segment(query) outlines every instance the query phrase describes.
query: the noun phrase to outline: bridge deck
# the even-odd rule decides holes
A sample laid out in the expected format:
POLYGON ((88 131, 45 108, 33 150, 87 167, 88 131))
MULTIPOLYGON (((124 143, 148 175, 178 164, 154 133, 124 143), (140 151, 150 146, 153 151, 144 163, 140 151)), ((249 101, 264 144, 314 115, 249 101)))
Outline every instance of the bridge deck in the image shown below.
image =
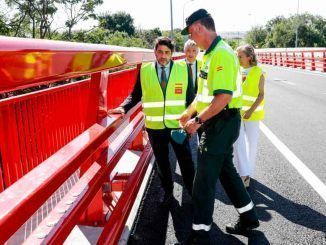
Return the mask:
MULTIPOLYGON (((261 226, 247 237, 227 234, 224 227, 227 223, 236 221, 237 213, 230 202, 219 182, 217 182, 213 228, 211 232, 212 244, 326 244, 326 200, 318 194, 297 170, 295 164, 291 165, 288 158, 289 153, 281 153, 272 142, 269 135, 262 131, 260 137, 256 168, 249 192, 257 208, 261 226)), ((325 151, 321 152, 325 147, 326 129, 321 123, 325 118, 326 112, 323 106, 326 102, 326 75, 321 73, 314 73, 293 69, 284 69, 266 66, 268 77, 266 83, 266 117, 263 123, 281 139, 304 163, 324 183, 326 175, 325 166, 325 151)), ((183 191, 181 175, 177 165, 174 177, 174 199, 172 205, 168 208, 161 207, 157 201, 161 193, 158 176, 154 172, 135 225, 128 244, 173 244, 185 238, 191 229, 191 212, 190 197, 183 191)), ((325 183, 320 188, 325 188, 325 183)), ((172 165, 175 166, 175 159, 172 165)))

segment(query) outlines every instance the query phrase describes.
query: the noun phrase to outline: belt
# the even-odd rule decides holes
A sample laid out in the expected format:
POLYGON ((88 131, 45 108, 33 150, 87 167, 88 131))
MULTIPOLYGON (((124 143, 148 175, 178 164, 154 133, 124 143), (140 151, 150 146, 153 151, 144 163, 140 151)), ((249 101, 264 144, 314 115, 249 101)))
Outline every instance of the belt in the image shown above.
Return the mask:
POLYGON ((205 122, 204 123, 202 127, 204 131, 218 120, 228 120, 232 117, 236 115, 240 112, 240 109, 238 108, 224 108, 223 110, 216 115, 211 118, 205 122))
POLYGON ((233 115, 239 112, 241 110, 238 108, 225 108, 218 114, 216 115, 218 115, 222 113, 230 113, 228 114, 233 115))

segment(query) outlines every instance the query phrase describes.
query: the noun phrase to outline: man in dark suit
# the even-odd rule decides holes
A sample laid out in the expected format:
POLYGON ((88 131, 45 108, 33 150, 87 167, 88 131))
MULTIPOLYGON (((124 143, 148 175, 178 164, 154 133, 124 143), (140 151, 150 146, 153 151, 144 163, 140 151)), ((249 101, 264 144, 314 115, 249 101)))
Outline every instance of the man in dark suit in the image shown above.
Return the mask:
POLYGON ((164 198, 161 200, 162 204, 169 204, 173 194, 173 188, 172 173, 169 158, 169 144, 171 144, 178 160, 185 186, 191 196, 194 176, 194 165, 192 159, 188 137, 182 143, 178 143, 173 140, 171 136, 171 131, 180 128, 178 119, 180 118, 182 113, 193 100, 195 95, 193 86, 189 81, 187 67, 184 61, 174 61, 171 59, 174 48, 172 41, 166 37, 161 37, 156 40, 154 49, 156 61, 142 64, 136 83, 132 92, 119 107, 111 110, 107 113, 119 113, 124 114, 133 107, 141 100, 145 117, 145 125, 156 160, 156 165, 162 186, 165 192, 164 198))

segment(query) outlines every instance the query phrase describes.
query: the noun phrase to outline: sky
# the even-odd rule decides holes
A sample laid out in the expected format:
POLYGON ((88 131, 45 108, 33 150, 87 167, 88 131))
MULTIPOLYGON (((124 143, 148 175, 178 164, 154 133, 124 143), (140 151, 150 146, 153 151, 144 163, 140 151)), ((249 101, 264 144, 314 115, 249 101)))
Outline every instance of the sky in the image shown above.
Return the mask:
MULTIPOLYGON (((251 27, 259 25, 265 25, 267 21, 281 15, 288 17, 296 14, 298 9, 299 14, 306 12, 316 15, 320 15, 326 18, 326 0, 235 0, 225 0, 221 1, 215 0, 172 0, 173 18, 173 28, 182 28, 184 24, 183 19, 183 14, 186 17, 199 8, 205 8, 214 18, 217 31, 246 31, 251 29, 251 27)), ((162 0, 158 1, 152 0, 104 0, 104 4, 97 9, 97 13, 102 13, 108 10, 111 14, 120 11, 128 12, 134 19, 134 24, 136 28, 147 29, 152 29, 158 27, 162 30, 171 30, 170 5, 170 0, 162 0)))

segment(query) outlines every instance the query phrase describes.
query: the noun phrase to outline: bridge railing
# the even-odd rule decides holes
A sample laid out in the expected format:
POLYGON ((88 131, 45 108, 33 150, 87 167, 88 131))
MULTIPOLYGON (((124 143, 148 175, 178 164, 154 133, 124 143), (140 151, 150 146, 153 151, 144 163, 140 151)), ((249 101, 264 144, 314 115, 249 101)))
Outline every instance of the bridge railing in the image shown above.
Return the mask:
POLYGON ((317 71, 326 72, 326 48, 290 48, 286 49, 257 49, 256 51, 257 57, 260 63, 265 64, 288 67, 299 68, 313 71, 317 71))
POLYGON ((60 81, 75 81, 56 87, 46 86, 48 88, 0 100, 0 243, 10 242, 17 243, 62 243, 77 224, 111 227, 105 229, 105 236, 100 240, 107 243, 119 240, 124 226, 152 157, 152 151, 143 134, 143 117, 140 103, 125 116, 106 117, 106 110, 120 104, 133 88, 141 63, 155 58, 151 50, 137 49, 103 45, 84 44, 54 41, 0 37, 0 93, 25 90, 37 86, 42 86, 60 81), (130 168, 126 173, 116 169, 121 162, 130 168), (128 158, 123 157, 128 153, 138 157, 128 158), (116 66, 121 69, 115 72, 116 66))

